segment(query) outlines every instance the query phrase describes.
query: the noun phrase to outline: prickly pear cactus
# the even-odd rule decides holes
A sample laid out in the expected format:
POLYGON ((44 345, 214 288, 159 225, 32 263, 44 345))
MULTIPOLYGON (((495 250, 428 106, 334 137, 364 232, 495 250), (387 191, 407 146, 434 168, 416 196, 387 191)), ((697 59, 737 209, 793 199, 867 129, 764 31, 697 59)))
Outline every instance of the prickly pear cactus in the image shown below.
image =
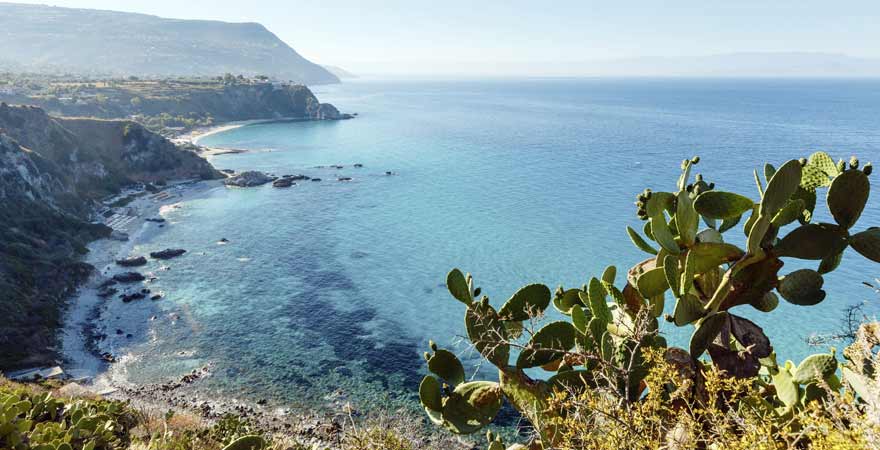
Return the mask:
MULTIPOLYGON (((608 389, 624 402, 637 403, 643 398, 644 378, 649 372, 644 352, 659 348, 702 369, 711 364, 735 378, 753 378, 770 393, 764 405, 752 405, 781 416, 824 396, 826 386, 841 387, 835 352, 813 355, 796 365, 791 360, 779 366, 771 343, 759 325, 735 313, 746 306, 767 313, 776 308, 780 299, 803 307, 820 304, 826 296, 823 275, 836 269, 848 247, 865 257, 880 263, 880 228, 855 229, 869 198, 871 165, 860 166, 858 159, 836 162, 827 154, 819 151, 804 159, 787 161, 777 168, 769 164, 753 172, 758 197, 720 190, 700 174, 690 175, 700 160, 696 157, 681 162, 682 172, 672 192, 645 190, 637 196, 636 215, 646 223, 643 228, 625 227, 630 241, 648 257, 619 278, 613 265, 578 288, 557 288, 554 295, 545 285, 533 284, 524 287, 496 309, 474 284, 473 277, 454 268, 446 278, 450 294, 465 305, 465 328, 473 347, 499 370, 498 382, 466 381, 464 368, 455 355, 432 344, 426 359, 430 373, 420 386, 420 399, 431 421, 456 433, 473 433, 490 423, 505 399, 529 420, 539 434, 538 448, 551 448, 556 441, 553 420, 566 412, 549 410, 547 401, 556 390, 608 389), (678 327, 694 327, 688 350, 669 348, 658 331, 660 318, 678 327), (780 273, 788 258, 816 261, 816 268, 780 273), (835 223, 818 223, 812 220, 822 194, 835 223), (726 241, 725 235, 741 228, 747 239, 743 248, 726 241), (542 320, 550 304, 566 320, 542 320), (535 379, 529 375, 539 368, 549 375, 544 379, 535 379)), ((489 434, 489 449, 502 450, 503 442, 489 434)))

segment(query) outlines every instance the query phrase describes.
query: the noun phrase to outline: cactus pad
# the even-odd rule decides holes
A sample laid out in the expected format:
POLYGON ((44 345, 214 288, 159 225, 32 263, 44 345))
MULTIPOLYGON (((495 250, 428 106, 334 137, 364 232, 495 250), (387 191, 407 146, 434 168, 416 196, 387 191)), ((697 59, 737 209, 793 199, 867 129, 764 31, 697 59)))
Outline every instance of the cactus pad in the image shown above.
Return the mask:
POLYGON ((573 348, 575 344, 575 339, 577 331, 571 323, 563 321, 557 321, 546 325, 535 333, 526 347, 521 352, 517 360, 516 366, 519 368, 528 368, 541 366, 562 358, 566 352, 573 348))
POLYGON ((790 160, 778 169, 769 182, 766 188, 761 202, 760 213, 768 217, 773 217, 788 201, 796 192, 801 183, 802 173, 801 163, 796 160, 790 160))
POLYGON ((850 246, 863 256, 875 262, 880 262, 880 228, 871 228, 867 230, 853 235, 850 239, 850 246))
POLYGON ((428 369, 447 383, 453 386, 457 386, 465 381, 465 372, 462 364, 454 354, 444 349, 436 349, 433 354, 428 354, 427 363, 428 369))
POLYGON ((442 411, 443 407, 441 390, 441 386, 438 380, 432 376, 428 375, 423 378, 423 379, 419 387, 419 397, 422 404, 425 407, 435 411, 442 411))
POLYGON ((847 231, 833 224, 807 224, 793 230, 779 241, 775 249, 778 256, 792 257, 810 260, 821 260, 829 256, 842 252, 847 247, 847 231))
POLYGON ((519 289, 502 307, 497 314, 504 320, 519 321, 523 321, 541 314, 549 305, 551 298, 551 293, 549 288, 542 284, 532 284, 519 289))
POLYGON ((835 178, 828 191, 827 202, 830 210, 835 220, 841 227, 849 229, 857 222, 867 202, 870 191, 870 183, 868 177, 864 172, 856 170, 849 170, 835 178))
POLYGON ((782 296, 791 303, 803 306, 809 306, 817 304, 824 300, 826 294, 822 287, 824 283, 822 275, 815 271, 810 269, 801 269, 787 275, 780 280, 777 289, 782 296))
POLYGON ((838 364, 835 356, 832 352, 825 354, 816 354, 806 357, 797 367, 793 375, 793 381, 800 384, 806 384, 815 382, 819 382, 832 375, 836 372, 838 364))
POLYGON ((234 441, 222 449, 225 450, 260 450, 266 447, 266 442, 262 437, 254 435, 242 437, 234 441))
POLYGON ((498 367, 504 367, 508 365, 509 359, 509 348, 507 331, 496 311, 486 302, 475 302, 468 309, 465 316, 465 321, 468 337, 478 351, 487 359, 498 367))
POLYGON ((694 202, 694 207, 699 214, 707 218, 716 219, 726 219, 735 218, 751 210, 755 203, 750 199, 741 195, 729 192, 717 191, 708 191, 699 195, 694 202))
POLYGON ((713 342, 727 322, 728 318, 728 314, 722 311, 708 316, 702 320, 699 326, 694 332, 690 341, 690 353, 695 358, 699 358, 713 342))
POLYGON ((448 274, 446 283, 448 289, 452 296, 466 305, 470 305, 473 301, 473 297, 469 285, 465 276, 459 269, 453 269, 448 274))

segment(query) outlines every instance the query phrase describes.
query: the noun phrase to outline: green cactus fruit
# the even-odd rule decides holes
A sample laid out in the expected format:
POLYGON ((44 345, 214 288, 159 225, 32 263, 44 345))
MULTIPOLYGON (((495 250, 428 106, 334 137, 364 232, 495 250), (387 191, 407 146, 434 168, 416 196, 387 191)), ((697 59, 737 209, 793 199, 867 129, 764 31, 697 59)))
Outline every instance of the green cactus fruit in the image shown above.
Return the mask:
POLYGON ((819 274, 825 274, 829 273, 833 271, 839 266, 842 261, 843 256, 844 252, 838 253, 827 256, 821 260, 818 270, 819 274))
POLYGON ((462 363, 453 353, 443 349, 437 349, 433 354, 429 354, 427 360, 428 369, 447 383, 453 386, 457 386, 465 381, 465 372, 462 363))
POLYGON ((675 325, 680 327, 698 320, 703 317, 704 313, 703 306, 698 297, 691 294, 685 294, 676 301, 673 317, 673 322, 675 325))
POLYGON ((873 170, 873 166, 870 162, 863 167, 863 171, 865 174, 865 175, 869 176, 872 174, 873 170))
POLYGON ((267 446, 265 440, 260 436, 252 435, 250 436, 245 436, 237 439, 222 449, 224 450, 260 450, 267 446))
POLYGON ((690 353, 695 358, 699 358, 716 338, 728 320, 728 314, 723 311, 709 315, 702 320, 698 327, 694 332, 690 341, 690 353))
POLYGON ((659 245, 665 250, 673 254, 677 254, 681 251, 677 242, 676 242, 667 222, 666 221, 665 214, 661 211, 660 213, 650 217, 650 221, 652 234, 659 245))
POLYGON ((870 182, 867 175, 862 171, 852 170, 843 173, 833 180, 827 194, 827 203, 834 219, 841 227, 849 229, 857 222, 867 202, 870 191, 870 182))
POLYGON ((502 442, 498 441, 491 441, 490 439, 489 445, 486 450, 505 450, 505 448, 502 442))
POLYGON ((793 379, 792 371, 793 365, 791 361, 787 361, 783 367, 778 367, 775 373, 771 373, 771 379, 776 391, 777 396, 786 406, 791 407, 798 404, 800 399, 801 393, 799 386, 793 379))
POLYGON ((845 229, 832 224, 807 224, 794 229, 779 241, 775 248, 776 255, 811 260, 821 260, 831 255, 835 255, 843 251, 847 245, 847 234, 845 229))
POLYGON ((542 284, 531 284, 520 289, 502 306, 498 313, 503 320, 514 321, 522 321, 541 315, 549 305, 551 298, 551 293, 549 288, 542 284))
POLYGON ((851 156, 849 163, 851 169, 858 169, 858 168, 860 164, 859 159, 855 156, 851 156))
POLYGON ((605 268, 602 275, 601 280, 608 283, 614 283, 616 278, 617 271, 616 267, 612 265, 605 268))
POLYGON ((444 424, 449 430, 457 434, 470 434, 478 431, 492 421, 502 406, 502 390, 498 383, 484 381, 476 381, 460 384, 453 392, 446 401, 442 413, 444 424))
POLYGON ((741 195, 729 192, 717 191, 708 191, 698 195, 694 201, 694 207, 697 212, 705 218, 716 219, 730 219, 735 218, 751 210, 755 203, 750 199, 741 195))
POLYGON ((656 249, 649 244, 636 231, 627 225, 627 232, 631 240, 636 247, 645 252, 654 255, 658 253, 657 249, 656 249))
POLYGON ((563 321, 557 321, 546 325, 535 333, 528 344, 521 352, 517 360, 516 367, 521 369, 541 366, 562 358, 568 350, 574 347, 577 330, 571 323, 563 321))
POLYGON ((801 183, 802 173, 802 165, 797 160, 790 160, 780 167, 769 181, 760 205, 760 214, 771 218, 781 209, 796 192, 801 183))
POLYGON ((798 218, 802 216, 805 208, 805 203, 803 199, 793 199, 788 201, 784 207, 771 219, 771 222, 775 227, 780 228, 791 223, 795 222, 798 218))
POLYGON ((478 351, 488 360, 498 367, 506 367, 509 362, 509 343, 506 329, 498 314, 490 304, 481 302, 472 304, 468 309, 465 316, 465 321, 468 337, 478 351))
POLYGON ((754 308, 762 312, 771 312, 778 306, 779 302, 778 296, 771 292, 769 292, 764 295, 759 297, 757 295, 751 304, 754 308))
POLYGON ((443 407, 441 385, 439 381, 434 376, 426 375, 423 379, 419 387, 419 397, 421 402, 424 407, 436 411, 442 411, 443 407))
POLYGON ((447 276, 447 282, 446 280, 447 287, 452 296, 466 305, 470 306, 473 301, 473 297, 468 283, 464 274, 457 268, 450 271, 447 276))
POLYGON ((854 235, 850 238, 850 245, 861 255, 875 262, 880 263, 880 228, 872 228, 854 235))
POLYGON ((570 315, 572 306, 577 305, 586 305, 580 297, 585 293, 579 289, 568 289, 555 296, 553 300, 554 307, 560 312, 566 315, 570 315))
POLYGON ((693 201, 686 191, 680 191, 677 196, 677 203, 675 217, 679 235, 686 246, 692 245, 695 241, 699 223, 699 217, 693 205, 693 201))
POLYGON ((793 382, 800 384, 817 383, 834 374, 837 369, 838 363, 834 353, 811 355, 804 359, 797 367, 793 374, 793 382))
POLYGON ((822 287, 824 283, 822 275, 815 271, 810 269, 802 269, 793 272, 780 279, 777 289, 784 299, 793 304, 804 306, 809 306, 817 304, 824 300, 826 294, 822 287))

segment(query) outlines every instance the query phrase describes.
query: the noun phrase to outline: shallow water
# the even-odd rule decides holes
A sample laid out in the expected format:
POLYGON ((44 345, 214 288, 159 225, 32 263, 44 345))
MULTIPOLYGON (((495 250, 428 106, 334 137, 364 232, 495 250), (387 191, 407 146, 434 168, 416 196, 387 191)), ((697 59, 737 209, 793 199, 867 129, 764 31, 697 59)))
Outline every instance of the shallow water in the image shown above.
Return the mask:
MULTIPOLYGON (((168 213, 171 225, 135 249, 136 254, 172 246, 190 250, 185 257, 169 261, 153 285, 168 294, 165 300, 149 305, 160 313, 147 336, 132 340, 126 374, 135 382, 161 381, 210 362, 216 373, 200 389, 238 397, 271 398, 287 403, 321 404, 337 389, 358 401, 385 401, 384 391, 411 392, 423 373, 421 355, 430 339, 465 350, 455 337, 463 334, 463 307, 449 296, 442 283, 451 267, 469 270, 497 306, 524 283, 579 286, 613 262, 623 269, 645 258, 627 239, 624 226, 640 227, 632 202, 643 188, 672 190, 682 158, 701 154, 699 170, 721 189, 757 195, 750 171, 768 161, 777 164, 822 148, 841 158, 857 152, 863 160, 880 159, 880 81, 689 80, 530 80, 526 81, 357 82, 317 89, 318 97, 360 117, 352 121, 258 124, 206 137, 203 145, 251 149, 250 153, 216 156, 216 167, 322 177, 323 182, 301 182, 292 188, 217 189, 168 213), (342 170, 315 167, 334 164, 345 165, 342 170), (351 182, 336 182, 338 176, 353 177, 351 182)), ((810 351, 804 337, 837 330, 844 306, 877 297, 860 283, 880 276, 880 267, 850 251, 839 270, 827 277, 828 299, 819 307, 807 308, 784 304, 769 315, 741 309, 766 329, 782 358, 799 359, 810 351)), ((874 194, 859 226, 880 225, 880 203, 874 194)), ((684 343, 690 329, 663 328, 672 342, 684 343)), ((741 243, 742 232, 727 233, 741 243)))

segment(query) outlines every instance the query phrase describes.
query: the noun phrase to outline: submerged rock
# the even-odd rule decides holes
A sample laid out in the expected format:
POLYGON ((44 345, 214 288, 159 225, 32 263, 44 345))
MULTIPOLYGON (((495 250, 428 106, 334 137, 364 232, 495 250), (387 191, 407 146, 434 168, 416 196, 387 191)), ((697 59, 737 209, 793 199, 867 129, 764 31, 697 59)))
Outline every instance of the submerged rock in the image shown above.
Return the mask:
POLYGON ((277 179, 276 178, 259 171, 247 171, 231 177, 224 180, 224 184, 228 186, 243 187, 253 187, 269 183, 277 179))
POLYGON ((116 260, 116 264, 123 267, 135 267, 142 266, 147 264, 147 259, 141 255, 136 257, 131 257, 119 260, 116 260))
POLYGON ((136 293, 124 294, 120 295, 120 299, 125 303, 128 303, 132 301, 139 300, 146 298, 146 294, 145 294, 141 292, 134 292, 136 293))
POLYGON ((123 272, 113 276, 113 280, 114 280, 120 283, 130 283, 137 282, 145 280, 145 276, 137 272, 123 272))
POLYGON ((157 259, 165 260, 180 256, 187 252, 183 249, 166 249, 161 251, 155 252, 151 252, 150 255, 152 258, 157 259))

